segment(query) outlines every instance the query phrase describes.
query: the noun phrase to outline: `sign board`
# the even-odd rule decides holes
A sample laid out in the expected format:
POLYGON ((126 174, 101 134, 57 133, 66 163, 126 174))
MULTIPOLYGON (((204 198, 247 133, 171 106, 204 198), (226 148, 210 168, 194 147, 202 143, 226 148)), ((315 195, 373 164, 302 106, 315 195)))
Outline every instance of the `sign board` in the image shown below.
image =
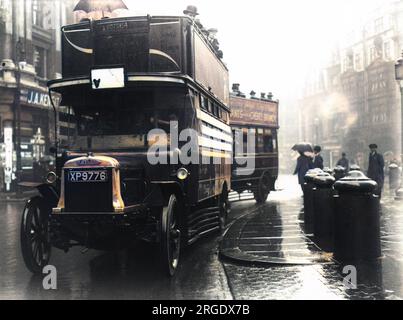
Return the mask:
POLYGON ((95 69, 91 70, 91 77, 92 89, 96 90, 100 89, 125 88, 125 74, 123 66, 122 68, 95 69))
POLYGON ((238 97, 230 97, 231 121, 231 125, 254 125, 270 127, 276 128, 279 126, 278 111, 278 102, 272 101, 267 101, 256 99, 249 99, 238 97))

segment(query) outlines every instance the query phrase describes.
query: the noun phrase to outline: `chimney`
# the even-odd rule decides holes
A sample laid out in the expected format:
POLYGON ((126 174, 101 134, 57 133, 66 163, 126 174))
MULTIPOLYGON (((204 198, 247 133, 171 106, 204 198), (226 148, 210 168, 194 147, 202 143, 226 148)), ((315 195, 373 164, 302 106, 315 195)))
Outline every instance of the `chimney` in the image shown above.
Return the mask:
POLYGON ((269 92, 267 95, 267 99, 271 101, 273 100, 273 96, 272 92, 269 92))
POLYGON ((265 93, 261 93, 261 100, 266 100, 266 94, 265 93))
POLYGON ((253 99, 257 99, 256 96, 256 92, 252 90, 250 93, 250 98, 253 99))

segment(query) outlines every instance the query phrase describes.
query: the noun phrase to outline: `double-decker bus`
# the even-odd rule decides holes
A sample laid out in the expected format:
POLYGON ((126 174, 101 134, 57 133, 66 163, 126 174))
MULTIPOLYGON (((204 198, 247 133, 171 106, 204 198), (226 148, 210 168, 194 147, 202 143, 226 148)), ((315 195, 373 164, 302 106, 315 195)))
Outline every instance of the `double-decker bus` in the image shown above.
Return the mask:
POLYGON ((158 243, 160 248, 161 265, 172 277, 178 266, 182 246, 192 243, 205 234, 224 229, 228 208, 228 193, 230 189, 232 140, 229 118, 229 101, 228 70, 220 58, 221 54, 191 17, 183 16, 144 16, 106 19, 82 22, 62 28, 62 78, 48 82, 49 89, 55 111, 58 135, 53 150, 57 159, 55 172, 48 173, 45 184, 34 185, 40 192, 40 196, 31 199, 24 209, 21 233, 21 248, 26 266, 34 273, 42 272, 42 268, 48 264, 52 247, 68 251, 73 245, 103 250, 129 245, 135 238, 158 243), (189 134, 182 139, 183 131, 189 134))
POLYGON ((247 98, 237 90, 232 92, 230 97, 231 117, 230 122, 234 137, 234 159, 232 169, 232 189, 240 194, 245 191, 252 192, 256 201, 263 204, 266 201, 270 191, 275 191, 275 183, 278 177, 278 168, 279 158, 277 134, 279 127, 279 119, 278 115, 279 107, 279 102, 273 100, 271 96, 259 98, 247 98), (248 148, 248 136, 254 138, 254 146, 250 151, 248 148), (252 171, 247 165, 248 163, 253 165, 252 171), (236 138, 237 131, 240 138, 236 138))

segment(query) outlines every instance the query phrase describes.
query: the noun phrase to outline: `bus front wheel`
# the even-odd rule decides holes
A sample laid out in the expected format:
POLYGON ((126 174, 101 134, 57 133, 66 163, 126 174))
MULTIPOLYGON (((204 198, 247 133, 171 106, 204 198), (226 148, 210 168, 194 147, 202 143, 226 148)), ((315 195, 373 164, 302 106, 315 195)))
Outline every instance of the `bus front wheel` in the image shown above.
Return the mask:
POLYGON ((39 197, 36 197, 29 200, 26 205, 23 212, 20 232, 20 236, 22 255, 26 266, 32 273, 37 274, 41 273, 43 268, 48 264, 51 252, 51 246, 48 240, 48 210, 45 205, 43 199, 39 197))
POLYGON ((169 276, 174 276, 177 270, 179 264, 181 244, 181 236, 179 216, 180 214, 180 202, 175 194, 171 194, 167 206, 163 207, 161 212, 160 227, 160 251, 162 267, 169 276))

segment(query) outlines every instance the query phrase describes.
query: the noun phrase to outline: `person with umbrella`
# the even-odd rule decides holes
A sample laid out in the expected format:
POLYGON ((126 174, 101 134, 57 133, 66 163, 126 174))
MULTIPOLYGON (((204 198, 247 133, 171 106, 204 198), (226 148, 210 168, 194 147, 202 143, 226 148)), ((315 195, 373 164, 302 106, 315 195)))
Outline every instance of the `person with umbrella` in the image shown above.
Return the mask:
POLYGON ((367 174, 368 177, 373 180, 377 182, 378 186, 377 193, 378 194, 380 198, 381 196, 384 183, 384 159, 382 155, 377 152, 378 147, 376 144, 372 144, 368 147, 370 148, 369 163, 367 174))
POLYGON ((312 147, 310 144, 302 143, 304 144, 299 144, 294 146, 292 149, 295 151, 299 152, 300 155, 297 160, 297 164, 294 173, 294 175, 298 175, 298 181, 301 186, 302 192, 303 190, 303 186, 305 182, 304 178, 307 172, 312 169, 314 168, 312 160, 313 159, 307 155, 313 152, 312 147))

